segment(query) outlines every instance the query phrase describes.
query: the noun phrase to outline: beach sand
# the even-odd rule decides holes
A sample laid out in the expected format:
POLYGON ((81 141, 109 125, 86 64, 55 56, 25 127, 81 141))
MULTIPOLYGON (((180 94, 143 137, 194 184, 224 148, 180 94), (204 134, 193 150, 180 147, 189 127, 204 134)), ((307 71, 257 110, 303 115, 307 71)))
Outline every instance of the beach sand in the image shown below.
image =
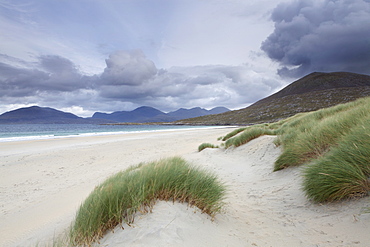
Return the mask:
POLYGON ((131 226, 124 225, 118 227, 104 237, 97 246, 340 246, 370 246, 370 214, 364 212, 365 207, 370 207, 370 197, 352 201, 320 205, 312 203, 305 198, 301 189, 301 174, 299 166, 272 173, 273 165, 281 150, 273 145, 273 136, 263 136, 243 146, 226 150, 220 149, 206 149, 199 153, 196 148, 203 142, 218 144, 217 138, 231 132, 232 128, 182 130, 86 137, 80 137, 0 143, 0 211, 0 246, 40 246, 68 230, 79 206, 94 188, 109 176, 132 165, 174 156, 180 156, 194 164, 215 172, 228 188, 225 210, 212 221, 208 215, 202 214, 195 208, 190 208, 185 204, 166 202, 157 202, 152 213, 136 216, 135 221, 131 226))

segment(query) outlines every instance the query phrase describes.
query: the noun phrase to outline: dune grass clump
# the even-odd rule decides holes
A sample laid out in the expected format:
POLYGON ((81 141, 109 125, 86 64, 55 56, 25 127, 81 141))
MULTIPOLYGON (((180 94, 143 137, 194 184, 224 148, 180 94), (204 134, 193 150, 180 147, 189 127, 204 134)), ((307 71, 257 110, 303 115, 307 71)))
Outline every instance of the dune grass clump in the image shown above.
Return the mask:
POLYGON ((217 178, 214 174, 188 164, 185 160, 178 157, 175 157, 145 164, 140 164, 118 173, 112 176, 94 189, 94 190, 80 207, 77 213, 75 221, 71 228, 70 237, 72 245, 89 245, 93 242, 97 241, 104 235, 107 230, 112 229, 122 222, 132 223, 136 212, 141 212, 145 213, 150 211, 156 200, 166 200, 182 202, 187 202, 189 205, 197 207, 212 217, 221 210, 223 203, 222 201, 225 195, 225 187, 217 178))
POLYGON ((242 145, 253 139, 266 134, 278 135, 274 143, 282 148, 282 153, 275 162, 274 172, 289 167, 305 164, 303 188, 308 198, 316 202, 335 201, 341 200, 346 198, 361 197, 369 194, 370 186, 370 97, 365 97, 352 102, 312 112, 303 113, 272 123, 248 127, 242 133, 227 140, 225 144, 226 147, 242 145))
POLYGON ((346 135, 364 119, 370 115, 370 98, 366 98, 349 103, 304 114, 297 118, 293 118, 292 121, 286 122, 276 131, 278 138, 276 144, 283 146, 283 151, 279 158, 276 160, 274 170, 276 171, 291 166, 301 165, 309 162, 322 156, 326 153, 333 147, 339 144, 346 135))
POLYGON ((343 104, 313 112, 302 114, 285 122, 277 129, 278 139, 277 143, 283 147, 283 151, 276 161, 274 169, 275 171, 283 169, 290 166, 294 166, 304 164, 309 164, 304 170, 303 188, 307 197, 316 202, 336 201, 348 198, 361 197, 367 195, 370 187, 370 96, 347 104, 343 104))
POLYGON ((246 129, 240 134, 229 139, 225 142, 225 148, 229 148, 229 147, 233 146, 237 147, 247 143, 248 142, 263 135, 274 135, 275 131, 267 128, 256 127, 254 126, 246 129))
POLYGON ((210 143, 201 143, 203 144, 199 145, 198 150, 200 152, 205 149, 208 148, 218 148, 218 146, 210 143))
POLYGON ((244 127, 236 129, 235 130, 229 133, 222 138, 222 141, 226 141, 231 138, 233 137, 241 132, 242 132, 248 127, 244 127))
POLYGON ((364 197, 370 190, 370 118, 363 122, 347 135, 339 145, 331 150, 326 156, 319 159, 305 168, 304 173, 304 177, 303 188, 306 193, 307 197, 317 202, 332 201, 336 201, 348 198, 364 197))

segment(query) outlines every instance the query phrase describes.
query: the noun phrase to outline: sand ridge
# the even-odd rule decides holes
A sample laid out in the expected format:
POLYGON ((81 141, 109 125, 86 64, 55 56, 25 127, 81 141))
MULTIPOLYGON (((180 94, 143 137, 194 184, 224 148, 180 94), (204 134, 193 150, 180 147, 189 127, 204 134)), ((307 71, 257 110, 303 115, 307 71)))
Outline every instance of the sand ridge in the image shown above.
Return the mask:
POLYGON ((132 226, 123 225, 124 230, 119 226, 100 241, 100 246, 370 246, 370 214, 362 213, 364 208, 370 205, 369 197, 354 201, 321 205, 313 204, 305 198, 301 188, 301 175, 299 167, 291 168, 277 172, 272 172, 273 164, 281 151, 273 143, 274 136, 264 136, 254 140, 243 146, 226 150, 218 149, 205 149, 200 153, 196 151, 198 145, 204 142, 215 142, 218 137, 229 133, 233 129, 210 129, 123 135, 25 142, 19 142, 13 146, 7 146, 0 142, 0 154, 2 161, 0 168, 1 179, 0 184, 1 191, 0 246, 30 246, 34 243, 52 238, 54 234, 59 234, 69 226, 79 205, 95 187, 108 176, 140 162, 178 155, 198 166, 214 171, 228 187, 225 210, 212 221, 209 216, 202 214, 195 208, 190 208, 185 204, 166 202, 157 202, 151 214, 137 215, 132 226))

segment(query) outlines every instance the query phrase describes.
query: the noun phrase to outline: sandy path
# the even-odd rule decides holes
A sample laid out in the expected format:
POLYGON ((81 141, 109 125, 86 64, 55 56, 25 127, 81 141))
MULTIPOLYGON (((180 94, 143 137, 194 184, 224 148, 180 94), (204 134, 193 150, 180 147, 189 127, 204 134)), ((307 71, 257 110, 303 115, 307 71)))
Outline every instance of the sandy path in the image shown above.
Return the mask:
POLYGON ((137 216, 133 227, 124 226, 126 230, 115 229, 115 233, 109 233, 101 242, 100 246, 370 246, 370 214, 362 214, 362 209, 370 204, 369 197, 356 201, 325 205, 315 205, 306 200, 300 189, 301 181, 299 167, 277 172, 272 172, 273 163, 281 151, 272 142, 274 137, 267 136, 256 139, 241 147, 227 150, 207 149, 199 153, 195 150, 199 144, 205 142, 216 142, 217 137, 227 134, 233 129, 209 129, 110 136, 69 138, 28 142, 0 143, 0 154, 1 158, 0 171, 1 176, 0 187, 0 246, 26 246, 51 237, 69 226, 79 205, 96 185, 110 175, 129 166, 140 162, 178 155, 193 163, 216 172, 229 188, 229 192, 224 213, 220 214, 212 222, 208 216, 184 205, 161 202, 156 204, 151 214, 137 216))

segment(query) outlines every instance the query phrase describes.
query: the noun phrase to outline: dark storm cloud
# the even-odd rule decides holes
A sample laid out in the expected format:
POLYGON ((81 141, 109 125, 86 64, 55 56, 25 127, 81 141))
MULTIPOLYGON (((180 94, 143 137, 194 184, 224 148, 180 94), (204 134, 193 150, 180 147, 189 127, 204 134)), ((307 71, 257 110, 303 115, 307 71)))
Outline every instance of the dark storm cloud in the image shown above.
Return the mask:
POLYGON ((82 75, 74 63, 67 59, 59 56, 41 56, 40 59, 41 68, 43 68, 47 72, 49 77, 48 80, 43 81, 41 87, 46 90, 65 91, 72 91, 80 89, 89 88, 90 86, 91 78, 82 75))
POLYGON ((274 10, 272 14, 272 19, 275 23, 275 30, 262 44, 261 49, 266 52, 270 58, 279 62, 282 66, 278 73, 283 76, 299 77, 314 71, 321 71, 325 72, 334 71, 345 71, 370 74, 370 0, 327 0, 323 1, 305 0, 297 0, 292 2, 278 5, 274 10))
POLYGON ((40 65, 47 71, 53 74, 77 74, 79 73, 75 65, 69 60, 65 58, 58 56, 52 55, 48 55, 46 56, 42 56, 38 59, 40 60, 40 65))
POLYGON ((17 66, 4 63, 0 63, 0 91, 3 96, 20 97, 34 95, 40 92, 51 92, 56 91, 65 92, 72 91, 89 87, 93 80, 93 77, 87 77, 82 75, 71 61, 59 56, 42 56, 38 59, 39 61, 31 68, 17 67, 17 66))
POLYGON ((39 70, 22 68, 18 68, 4 63, 0 63, 0 94, 3 96, 17 97, 21 97, 30 95, 34 94, 35 91, 40 81, 48 80, 49 77, 48 74, 39 70))

